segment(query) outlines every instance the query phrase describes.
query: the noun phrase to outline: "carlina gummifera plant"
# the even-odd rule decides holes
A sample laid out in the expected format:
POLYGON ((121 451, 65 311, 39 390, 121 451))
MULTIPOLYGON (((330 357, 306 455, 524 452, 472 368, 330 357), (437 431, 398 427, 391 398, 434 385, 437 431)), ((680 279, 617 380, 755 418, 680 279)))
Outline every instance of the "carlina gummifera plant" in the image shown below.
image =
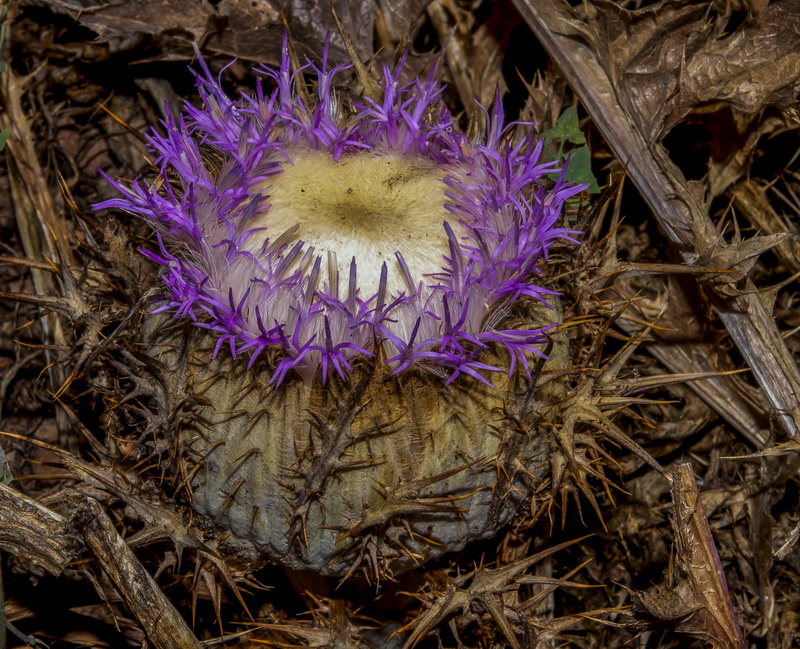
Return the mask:
POLYGON ((535 284, 553 241, 573 234, 559 226, 564 202, 587 187, 549 178, 563 163, 539 161, 543 145, 516 125, 506 128, 499 93, 479 138, 463 134, 442 102, 443 87, 434 74, 402 84, 403 57, 394 69, 384 67, 380 98, 346 96, 336 91, 335 79, 351 65, 330 66, 327 44, 320 64, 310 62, 293 73, 286 38, 279 68, 259 67, 255 94, 230 99, 200 56, 196 83, 204 106, 186 106, 183 115, 147 137, 161 178, 152 184, 107 179, 122 195, 94 207, 119 209, 142 218, 154 229, 158 248, 142 252, 162 268, 163 295, 145 325, 141 342, 163 363, 165 384, 185 376, 198 399, 191 418, 170 431, 185 451, 181 473, 191 488, 192 507, 211 527, 227 532, 226 543, 245 559, 272 561, 325 574, 348 575, 360 571, 379 579, 494 533, 513 516, 546 466, 546 438, 536 430, 532 369, 543 357, 555 316, 550 291, 535 284), (313 99, 303 86, 308 76, 316 80, 313 99))

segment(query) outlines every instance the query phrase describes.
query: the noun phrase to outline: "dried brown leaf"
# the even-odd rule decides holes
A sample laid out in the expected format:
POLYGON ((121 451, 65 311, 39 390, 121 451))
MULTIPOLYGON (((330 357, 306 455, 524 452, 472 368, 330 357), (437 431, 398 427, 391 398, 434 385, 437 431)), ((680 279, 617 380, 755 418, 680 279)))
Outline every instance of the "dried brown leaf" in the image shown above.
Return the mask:
POLYGON ((724 574, 690 464, 681 464, 673 472, 672 492, 675 511, 672 517, 672 524, 676 539, 675 566, 670 577, 671 584, 669 590, 635 594, 636 603, 656 618, 675 622, 677 631, 689 634, 711 644, 716 649, 745 649, 747 645, 734 613, 724 574))
MULTIPOLYGON (((289 29, 296 42, 302 44, 305 54, 321 54, 327 34, 332 34, 331 59, 339 62, 345 60, 345 49, 338 36, 328 3, 309 0, 221 0, 217 2, 198 2, 194 0, 128 0, 110 3, 99 0, 46 0, 46 4, 54 11, 68 14, 98 34, 102 40, 133 34, 159 35, 168 32, 173 36, 182 35, 188 43, 195 41, 214 52, 261 62, 275 63, 279 61, 284 28, 281 13, 285 14, 289 29)), ((368 0, 353 2, 335 2, 343 23, 364 60, 372 53, 372 38, 374 19, 374 4, 368 0)), ((192 56, 187 46, 186 57, 192 56)))
POLYGON ((377 4, 381 12, 388 36, 394 44, 409 43, 413 38, 412 30, 416 22, 420 20, 424 15, 426 7, 430 4, 431 0, 378 0, 377 4))
MULTIPOLYGON (((760 231, 767 234, 775 233, 790 232, 791 229, 786 217, 778 212, 768 198, 765 187, 752 178, 737 185, 731 189, 730 194, 733 198, 733 204, 736 211, 750 222, 757 226, 760 231)), ((775 251, 782 263, 793 273, 800 272, 800 242, 795 236, 777 244, 775 251)))
POLYGON ((662 2, 637 11, 629 11, 612 2, 599 2, 593 43, 607 72, 620 89, 619 96, 647 128, 646 134, 652 142, 657 140, 693 108, 704 103, 723 101, 744 112, 754 113, 767 106, 786 108, 794 105, 800 84, 800 9, 794 1, 773 2, 758 18, 744 23, 730 35, 722 31, 725 14, 715 20, 708 18, 708 4, 685 0, 678 2, 662 2))

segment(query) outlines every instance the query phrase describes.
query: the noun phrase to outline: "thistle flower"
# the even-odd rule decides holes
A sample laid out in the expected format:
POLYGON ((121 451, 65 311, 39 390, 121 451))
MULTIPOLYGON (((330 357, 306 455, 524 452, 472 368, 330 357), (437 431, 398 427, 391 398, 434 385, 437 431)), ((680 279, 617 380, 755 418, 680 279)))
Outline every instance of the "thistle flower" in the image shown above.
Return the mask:
POLYGON ((204 108, 187 107, 183 118, 164 122, 165 135, 151 134, 148 139, 165 182, 161 191, 138 180, 129 186, 108 179, 124 196, 96 206, 118 208, 145 218, 157 231, 160 251, 144 253, 163 267, 167 293, 160 308, 218 334, 216 353, 225 345, 235 357, 247 351, 251 367, 264 350, 279 350, 282 356, 269 381, 279 385, 292 369, 309 376, 321 365, 323 383, 333 370, 344 380, 355 356, 377 354, 397 373, 419 365, 445 368, 450 382, 463 372, 486 382, 485 372, 501 369, 478 361, 480 351, 494 342, 508 350, 508 372, 519 362, 527 369, 527 352, 537 356, 547 328, 521 330, 497 328, 509 306, 525 295, 542 301, 549 291, 529 283, 553 240, 569 233, 556 225, 565 200, 585 188, 559 180, 548 190, 543 181, 559 162, 541 162, 542 143, 525 136, 516 145, 503 135, 503 108, 497 96, 483 141, 472 141, 459 131, 441 101, 443 88, 432 71, 427 79, 401 84, 403 60, 393 72, 385 67, 381 102, 364 97, 344 107, 334 88, 335 77, 350 65, 328 66, 326 49, 320 67, 310 62, 301 72, 317 76, 316 103, 306 107, 296 91, 285 44, 280 68, 256 70, 276 86, 270 93, 260 82, 255 95, 229 99, 200 57, 202 74, 196 76, 204 108), (220 169, 211 168, 201 156, 200 145, 215 147, 225 159, 220 169), (170 171, 179 177, 180 192, 167 181, 170 171))
MULTIPOLYGON (((349 65, 329 66, 327 44, 320 65, 310 62, 293 74, 286 39, 279 69, 256 68, 261 79, 254 94, 230 99, 200 56, 197 84, 204 107, 187 106, 181 119, 163 122, 164 133, 147 136, 164 183, 108 181, 123 195, 95 207, 120 209, 143 218, 155 229, 159 250, 142 252, 162 267, 165 295, 155 311, 189 320, 211 335, 197 338, 189 362, 194 386, 211 404, 194 430, 176 430, 191 448, 193 507, 232 535, 232 543, 249 558, 267 557, 298 568, 348 574, 366 561, 374 574, 387 574, 391 561, 417 562, 494 533, 521 503, 519 474, 540 474, 542 442, 527 433, 509 442, 531 415, 530 407, 512 405, 518 380, 530 380, 530 359, 540 356, 552 322, 530 317, 526 326, 508 326, 509 313, 522 303, 545 302, 553 292, 532 284, 553 240, 571 235, 558 225, 565 201, 585 187, 548 179, 560 164, 541 161, 542 145, 530 136, 511 138, 498 93, 483 136, 474 140, 461 133, 442 101, 443 88, 434 74, 402 84, 403 58, 394 70, 383 68, 382 99, 364 97, 347 101, 336 91, 336 79, 349 65), (304 76, 316 77, 316 95, 309 104, 298 90, 304 76), (504 444, 506 468, 477 460, 497 457, 504 444), (214 148, 222 162, 210 164, 200 148, 214 148), (463 374, 469 386, 449 385, 463 374), (493 497, 474 496, 490 488, 493 497)), ((160 324, 151 326, 148 340, 167 340, 160 324)))

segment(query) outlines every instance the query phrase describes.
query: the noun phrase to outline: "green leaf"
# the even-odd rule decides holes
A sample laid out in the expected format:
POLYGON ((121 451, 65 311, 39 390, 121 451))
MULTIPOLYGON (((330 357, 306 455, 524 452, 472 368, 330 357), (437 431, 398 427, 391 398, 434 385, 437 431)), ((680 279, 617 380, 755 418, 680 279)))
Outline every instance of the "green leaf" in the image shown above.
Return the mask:
POLYGON ((589 187, 585 191, 594 194, 601 191, 592 172, 591 167, 591 159, 589 150, 587 146, 582 146, 572 150, 569 155, 569 164, 565 179, 573 183, 578 184, 588 183, 589 187))
MULTIPOLYGON (((599 193, 600 189, 591 169, 591 158, 584 134, 580 131, 577 107, 572 105, 562 113, 554 127, 542 133, 545 142, 544 147, 545 159, 552 160, 569 157, 569 165, 565 178, 569 181, 576 184, 588 184, 587 193, 599 193), (581 145, 579 146, 566 146, 565 152, 565 145, 581 145)), ((556 172, 548 175, 554 180, 559 179, 560 173, 556 172)))
POLYGON ((546 139, 559 139, 562 143, 569 142, 575 144, 585 144, 586 140, 584 135, 580 130, 577 110, 577 106, 571 106, 562 113, 554 127, 542 133, 542 137, 546 139))
POLYGON ((4 148, 9 136, 10 132, 8 128, 1 130, 0 133, 0 151, 4 148))

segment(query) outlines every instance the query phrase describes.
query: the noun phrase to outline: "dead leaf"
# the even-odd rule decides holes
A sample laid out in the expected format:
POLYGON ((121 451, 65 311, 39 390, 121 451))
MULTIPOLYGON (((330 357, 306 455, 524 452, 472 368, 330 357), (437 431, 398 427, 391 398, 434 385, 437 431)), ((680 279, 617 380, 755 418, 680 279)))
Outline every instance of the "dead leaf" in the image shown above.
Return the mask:
MULTIPOLYGON (((221 0, 217 2, 199 2, 195 0, 132 0, 110 3, 99 0, 48 0, 44 3, 57 13, 66 13, 97 33, 101 40, 134 34, 160 35, 165 33, 184 38, 187 45, 185 56, 191 58, 190 42, 196 41, 209 50, 220 54, 273 64, 279 62, 284 26, 281 13, 286 16, 290 32, 304 55, 318 55, 322 51, 327 34, 331 35, 331 60, 336 63, 346 60, 345 48, 337 32, 328 3, 311 0, 221 0)), ((363 58, 372 54, 372 39, 374 19, 374 4, 368 0, 353 2, 335 2, 339 15, 363 58)))
POLYGON ((381 11, 383 20, 389 36, 393 43, 409 43, 413 37, 412 31, 415 23, 424 17, 426 7, 430 4, 431 0, 378 0, 377 4, 381 11))
POLYGON ((679 2, 661 3, 635 11, 626 10, 611 2, 599 2, 593 44, 597 50, 604 53, 600 60, 610 77, 625 90, 617 93, 647 128, 646 134, 652 142, 659 139, 696 106, 715 101, 723 101, 746 113, 754 113, 767 106, 786 108, 794 105, 800 85, 800 40, 796 37, 800 26, 800 7, 792 1, 773 2, 754 20, 745 22, 731 34, 723 32, 727 14, 722 14, 715 19, 707 18, 708 5, 687 0, 679 2))
POLYGON ((670 585, 668 590, 658 590, 648 593, 634 593, 634 599, 640 609, 659 619, 675 622, 677 631, 691 635, 711 644, 716 649, 746 649, 747 645, 734 613, 724 574, 690 464, 680 464, 673 472, 672 492, 675 509, 671 520, 675 536, 675 564, 669 577, 670 585))

